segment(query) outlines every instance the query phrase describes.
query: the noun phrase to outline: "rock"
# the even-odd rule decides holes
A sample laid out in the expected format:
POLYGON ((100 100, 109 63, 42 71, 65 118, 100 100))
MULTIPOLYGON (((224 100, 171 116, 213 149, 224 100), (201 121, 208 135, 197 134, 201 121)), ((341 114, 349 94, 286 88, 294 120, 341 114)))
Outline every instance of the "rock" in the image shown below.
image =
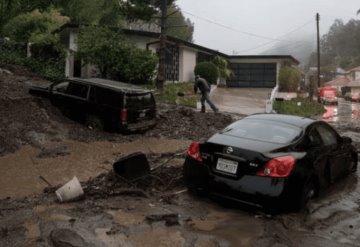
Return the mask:
POLYGON ((82 237, 77 233, 74 231, 67 229, 54 229, 50 234, 50 240, 52 243, 54 247, 81 247, 94 246, 91 244, 86 242, 83 237, 82 237))
POLYGON ((14 74, 10 71, 5 69, 1 69, 0 67, 0 74, 12 75, 14 74))

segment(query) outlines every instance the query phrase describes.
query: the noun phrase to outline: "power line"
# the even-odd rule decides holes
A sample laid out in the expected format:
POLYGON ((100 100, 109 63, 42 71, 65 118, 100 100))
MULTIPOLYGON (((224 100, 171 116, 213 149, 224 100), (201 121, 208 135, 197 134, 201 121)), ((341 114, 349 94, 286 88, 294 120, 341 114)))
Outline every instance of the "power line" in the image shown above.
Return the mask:
POLYGON ((264 39, 275 41, 281 41, 290 42, 289 40, 285 40, 269 37, 252 33, 239 30, 234 28, 211 20, 203 17, 198 16, 189 12, 182 10, 182 12, 194 17, 202 20, 207 22, 221 27, 232 31, 244 34, 250 36, 259 38, 264 39))
MULTIPOLYGON (((284 37, 301 29, 309 24, 313 22, 313 20, 311 19, 300 26, 288 32, 283 35, 279 36, 278 38, 284 37)), ((253 50, 260 48, 261 48, 270 44, 274 43, 276 41, 272 41, 264 43, 252 48, 243 50, 241 51, 238 52, 240 53, 247 52, 253 50)), ((292 42, 290 41, 289 41, 287 42, 292 42)), ((292 45, 291 43, 290 45, 292 45)))

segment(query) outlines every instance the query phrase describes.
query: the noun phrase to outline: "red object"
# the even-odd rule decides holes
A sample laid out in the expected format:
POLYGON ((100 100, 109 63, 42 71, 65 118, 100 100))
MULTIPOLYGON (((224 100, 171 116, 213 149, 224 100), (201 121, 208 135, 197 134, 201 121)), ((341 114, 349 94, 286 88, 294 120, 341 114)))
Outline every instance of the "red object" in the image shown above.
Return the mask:
POLYGON ((336 98, 337 90, 336 88, 328 87, 321 87, 323 88, 319 88, 319 97, 332 98, 336 98))
POLYGON ((293 169, 295 164, 295 159, 291 156, 282 156, 284 157, 279 157, 271 159, 265 166, 263 170, 258 172, 256 175, 259 176, 264 176, 280 178, 281 177, 288 177, 293 169))
POLYGON ((199 147, 199 142, 193 142, 188 149, 187 154, 190 157, 198 161, 202 161, 202 158, 199 147))
POLYGON ((121 120, 122 122, 126 122, 127 120, 127 110, 125 107, 123 110, 122 108, 121 116, 121 120))

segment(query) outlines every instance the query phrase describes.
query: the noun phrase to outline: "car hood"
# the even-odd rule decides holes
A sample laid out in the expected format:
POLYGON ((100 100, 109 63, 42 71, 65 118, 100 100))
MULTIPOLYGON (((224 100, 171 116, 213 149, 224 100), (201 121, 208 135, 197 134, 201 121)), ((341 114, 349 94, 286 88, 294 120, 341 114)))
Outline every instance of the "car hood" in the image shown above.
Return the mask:
POLYGON ((225 146, 229 146, 236 147, 242 149, 255 151, 261 153, 267 153, 277 149, 285 147, 289 145, 290 144, 282 144, 270 142, 254 140, 235 136, 225 133, 218 133, 214 135, 206 142, 208 142, 225 146))

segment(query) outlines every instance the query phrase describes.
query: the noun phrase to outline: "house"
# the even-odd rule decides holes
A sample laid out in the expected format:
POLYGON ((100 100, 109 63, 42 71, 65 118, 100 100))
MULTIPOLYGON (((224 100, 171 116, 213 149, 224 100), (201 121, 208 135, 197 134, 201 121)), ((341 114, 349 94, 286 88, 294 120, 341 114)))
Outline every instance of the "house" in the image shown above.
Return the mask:
POLYGON ((360 92, 360 79, 352 81, 347 85, 350 89, 350 93, 352 100, 357 101, 359 100, 360 92))
POLYGON ((347 75, 349 79, 353 81, 358 80, 360 79, 360 66, 353 68, 348 71, 347 70, 347 75))
POLYGON ((324 83, 324 86, 327 87, 333 87, 337 89, 337 92, 341 92, 344 91, 344 94, 346 90, 342 90, 345 89, 347 87, 351 80, 348 77, 342 76, 335 79, 324 83))
MULTIPOLYGON (((167 35, 166 60, 166 82, 179 82, 192 81, 194 78, 194 69, 197 63, 205 61, 211 61, 215 56, 219 56, 227 60, 232 71, 232 76, 226 82, 228 87, 260 87, 271 88, 278 84, 278 76, 280 68, 287 65, 298 65, 299 63, 296 59, 289 55, 232 56, 189 42, 173 37, 167 35)), ((78 26, 68 24, 62 28, 68 30, 68 38, 67 53, 65 73, 66 77, 90 77, 99 76, 93 66, 88 65, 82 66, 81 61, 76 60, 74 53, 77 49, 76 42, 78 26)), ((159 41, 160 33, 144 31, 125 29, 123 31, 127 37, 131 40, 140 48, 157 52, 159 48, 159 41)))

